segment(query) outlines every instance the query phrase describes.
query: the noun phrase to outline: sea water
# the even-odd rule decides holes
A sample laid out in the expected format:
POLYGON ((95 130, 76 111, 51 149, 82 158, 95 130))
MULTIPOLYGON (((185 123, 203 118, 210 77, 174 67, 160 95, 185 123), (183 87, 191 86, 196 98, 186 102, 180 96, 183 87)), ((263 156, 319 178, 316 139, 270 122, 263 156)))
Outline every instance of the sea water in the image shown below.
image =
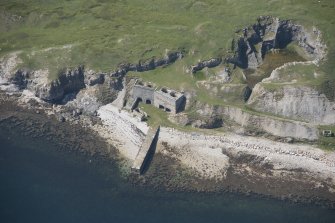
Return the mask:
POLYGON ((18 129, 7 129, 3 125, 0 129, 0 223, 31 222, 59 223, 74 222, 83 223, 88 222, 93 223, 113 222, 124 223, 129 222, 133 223, 146 222, 178 222, 189 223, 204 222, 208 223, 221 222, 296 222, 318 222, 335 222, 335 211, 329 209, 311 205, 293 204, 289 202, 231 194, 224 194, 216 195, 197 193, 181 193, 158 191, 149 188, 132 185, 121 178, 117 168, 110 162, 94 159, 83 155, 72 153, 57 152, 56 146, 40 138, 32 139, 25 135, 18 129))

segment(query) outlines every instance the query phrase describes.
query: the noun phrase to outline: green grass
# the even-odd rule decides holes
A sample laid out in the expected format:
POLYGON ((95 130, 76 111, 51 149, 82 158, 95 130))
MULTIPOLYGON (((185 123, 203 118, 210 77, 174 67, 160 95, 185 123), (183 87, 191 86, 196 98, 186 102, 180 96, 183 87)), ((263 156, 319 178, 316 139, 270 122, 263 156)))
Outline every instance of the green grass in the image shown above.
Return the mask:
POLYGON ((298 64, 293 66, 289 66, 280 70, 278 73, 279 79, 270 81, 274 84, 279 83, 279 84, 283 83, 292 82, 292 81, 305 84, 313 84, 311 83, 319 84, 320 80, 322 80, 322 76, 325 76, 323 72, 318 69, 314 64, 308 65, 298 64), (317 73, 317 75, 314 74, 317 73))
MULTIPOLYGON (((256 70, 254 69, 245 69, 243 72, 246 78, 246 82, 247 82, 249 87, 253 88, 257 83, 261 82, 264 78, 269 78, 273 70, 286 64, 290 62, 302 62, 306 60, 301 56, 296 51, 292 49, 292 43, 291 46, 287 49, 280 50, 266 54, 262 64, 256 70)), ((291 73, 285 69, 281 72, 280 76, 280 80, 281 82, 286 81, 287 77, 291 73)))
MULTIPOLYGON (((236 30, 255 23, 258 16, 265 15, 277 16, 283 19, 292 19, 310 29, 315 26, 322 31, 324 41, 328 47, 328 58, 319 67, 313 66, 296 66, 288 68, 279 82, 265 85, 273 90, 282 86, 283 82, 297 81, 297 84, 313 86, 326 94, 328 98, 334 100, 335 66, 335 0, 277 0, 272 1, 264 0, 205 0, 201 1, 191 0, 72 0, 1 0, 0 5, 0 57, 14 51, 22 51, 21 57, 24 62, 21 66, 32 69, 49 68, 49 80, 56 79, 60 71, 66 67, 75 67, 82 64, 88 69, 107 72, 116 69, 119 64, 125 62, 134 63, 154 57, 163 57, 167 51, 183 50, 186 54, 184 58, 169 66, 142 73, 130 72, 128 76, 137 77, 153 82, 159 86, 166 86, 181 91, 188 91, 196 95, 196 100, 213 105, 228 106, 237 106, 248 112, 253 112, 242 104, 238 94, 224 96, 209 94, 209 90, 199 86, 196 82, 208 79, 215 73, 219 72, 223 67, 208 69, 208 73, 203 71, 193 75, 186 72, 187 68, 201 60, 227 55, 231 47, 231 42, 236 30), (314 72, 321 74, 315 79, 314 72)), ((168 120, 165 113, 151 106, 143 105, 143 109, 150 115, 148 123, 152 125, 161 124, 177 127, 168 120)), ((241 69, 233 70, 231 84, 246 84, 241 69)), ((290 45, 288 50, 296 50, 301 57, 306 56, 294 45, 290 45)), ((191 105, 189 113, 194 112, 191 105)))
POLYGON ((176 124, 172 122, 168 119, 168 113, 164 111, 149 104, 140 103, 139 106, 140 109, 144 111, 148 114, 148 118, 147 122, 149 126, 157 126, 161 125, 161 126, 174 128, 179 130, 188 132, 195 131, 199 131, 199 129, 196 129, 190 126, 183 126, 176 124))
MULTIPOLYGON (((230 46, 234 31, 252 23, 261 15, 272 15, 297 20, 301 23, 310 26, 315 25, 323 31, 325 41, 330 48, 329 62, 335 58, 334 43, 333 38, 335 34, 334 1, 330 0, 323 0, 321 4, 314 0, 279 0, 270 2, 266 0, 258 0, 250 1, 246 0, 234 1, 210 0, 199 1, 189 0, 134 0, 130 1, 78 0, 69 1, 65 0, 56 1, 34 0, 3 0, 0 4, 0 11, 8 19, 1 19, 0 26, 0 56, 12 51, 23 50, 27 54, 49 47, 60 47, 64 45, 73 45, 72 49, 57 49, 46 52, 35 53, 25 65, 34 68, 51 67, 52 73, 64 67, 83 64, 97 70, 106 71, 114 69, 120 62, 134 62, 154 56, 162 56, 166 49, 171 50, 185 49, 188 53, 183 66, 188 66, 195 63, 200 59, 207 59, 214 56, 225 55, 230 46), (14 19, 13 15, 20 16, 21 19, 14 19)), ((323 67, 327 74, 334 76, 335 64, 326 62, 323 67)))
POLYGON ((314 59, 309 56, 311 55, 308 55, 300 46, 299 47, 297 43, 293 42, 294 43, 290 43, 286 48, 287 51, 296 53, 297 54, 302 58, 305 60, 310 60, 314 59))
POLYGON ((147 121, 148 125, 152 126, 156 126, 160 125, 170 127, 174 126, 173 125, 168 119, 167 113, 157 108, 152 105, 148 104, 140 103, 139 106, 139 108, 146 112, 148 115, 148 119, 147 121))
POLYGON ((273 92, 284 87, 285 85, 296 86, 305 86, 313 88, 319 92, 325 94, 327 98, 331 101, 335 101, 335 79, 331 75, 327 74, 321 69, 313 64, 307 65, 297 64, 299 65, 290 66, 285 68, 280 71, 278 75, 280 79, 273 80, 269 83, 260 83, 265 89, 273 92))
POLYGON ((335 132, 335 126, 319 126, 320 137, 318 141, 318 144, 320 148, 327 150, 334 151, 335 149, 335 137, 325 137, 322 135, 322 131, 325 130, 331 130, 334 134, 335 132))
POLYGON ((161 67, 158 68, 150 71, 144 72, 129 72, 128 75, 130 77, 138 77, 146 81, 149 81, 154 83, 159 86, 165 86, 174 89, 183 90, 187 90, 194 89, 196 79, 190 74, 186 73, 183 69, 183 61, 178 60, 175 64, 163 68, 161 67))

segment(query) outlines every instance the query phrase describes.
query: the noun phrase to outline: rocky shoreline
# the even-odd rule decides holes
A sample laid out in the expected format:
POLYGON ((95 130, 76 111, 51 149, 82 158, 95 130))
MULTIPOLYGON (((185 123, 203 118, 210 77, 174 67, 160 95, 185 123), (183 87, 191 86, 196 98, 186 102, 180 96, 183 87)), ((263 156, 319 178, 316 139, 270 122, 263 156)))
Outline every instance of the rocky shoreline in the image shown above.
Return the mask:
POLYGON ((0 108, 0 124, 9 127, 13 127, 20 128, 23 135, 33 138, 42 138, 47 141, 56 143, 60 151, 69 152, 73 152, 94 157, 100 157, 118 159, 114 149, 107 145, 105 141, 89 129, 77 124, 72 123, 72 124, 60 122, 55 116, 49 116, 42 110, 34 110, 25 108, 17 104, 16 98, 12 96, 7 96, 1 93, 0 108))
MULTIPOLYGON (((281 117, 269 116, 244 110, 239 107, 219 106, 194 101, 192 105, 195 110, 195 120, 189 118, 187 113, 172 114, 168 117, 176 126, 189 125, 196 127, 192 132, 162 126, 155 155, 143 176, 131 173, 130 168, 148 132, 148 124, 139 119, 129 106, 134 99, 131 92, 136 81, 134 78, 127 78, 126 73, 130 71, 142 72, 171 64, 183 57, 183 52, 169 52, 162 58, 154 58, 134 64, 121 64, 116 70, 109 73, 99 73, 82 67, 62 70, 55 79, 51 78, 48 70, 40 70, 30 71, 16 68, 22 63, 16 51, 0 60, 0 124, 20 127, 23 132, 33 138, 37 137, 56 142, 60 150, 76 152, 93 157, 97 157, 115 162, 126 179, 136 185, 148 185, 153 188, 174 191, 189 191, 219 193, 226 191, 297 201, 319 203, 335 209, 335 152, 322 150, 310 144, 298 144, 304 140, 315 142, 319 136, 318 124, 289 119, 293 115, 287 112, 281 117), (271 136, 282 138, 282 142, 268 139, 259 135, 247 136, 248 128, 253 128, 253 132, 262 131, 271 136), (207 129, 222 127, 225 122, 234 122, 234 127, 227 132, 212 131, 207 129), (203 121, 208 116, 208 122, 203 121)), ((257 25, 251 26, 237 33, 237 39, 234 46, 235 53, 230 62, 241 67, 256 67, 261 64, 262 53, 284 47, 276 44, 282 41, 285 46, 295 39, 303 48, 309 47, 303 28, 288 21, 283 21, 270 17, 265 17, 260 19, 257 25), (263 49, 256 54, 255 48, 263 49)), ((319 109, 326 108, 323 120, 327 124, 331 118, 332 105, 325 96, 313 97, 317 93, 313 92, 305 101, 311 101, 311 96, 315 99, 308 105, 308 111, 321 101, 325 102, 319 109)), ((325 50, 319 39, 320 33, 315 29, 313 33, 319 37, 315 43, 318 48, 308 51, 316 62, 324 58, 325 50)), ((200 62, 191 68, 192 73, 207 67, 214 67, 222 63, 222 57, 200 62)), ((257 89, 264 95, 256 86, 253 91, 244 94, 246 103, 260 98, 257 89)), ((268 93, 268 98, 284 99, 286 90, 280 98, 268 93)), ((300 100, 296 95, 305 95, 299 92, 293 94, 292 101, 300 100)), ((269 100, 260 101, 267 106, 269 100)), ((304 115, 309 119, 314 113, 304 115)), ((285 108, 286 103, 280 104, 275 104, 285 108)), ((191 97, 192 93, 184 93, 191 97)), ((272 108, 265 110, 281 110, 272 108)), ((236 89, 242 88, 239 84, 236 89)))
MULTIPOLYGON (((180 191, 211 193, 222 193, 229 192, 240 193, 250 196, 270 197, 288 201, 319 204, 331 208, 335 208, 335 195, 328 190, 333 186, 330 178, 328 184, 320 181, 317 176, 311 174, 302 169, 284 169, 280 170, 284 175, 274 174, 276 171, 273 165, 264 163, 261 156, 238 152, 232 155, 232 149, 222 149, 218 156, 227 156, 229 160, 229 165, 218 165, 207 160, 216 155, 201 156, 196 162, 197 165, 206 165, 197 170, 184 160, 188 156, 190 161, 202 152, 208 152, 206 148, 200 149, 201 143, 197 153, 191 150, 192 145, 188 148, 181 146, 187 153, 181 155, 182 150, 167 139, 175 134, 183 134, 178 131, 166 128, 163 132, 155 156, 145 174, 140 176, 127 171, 123 171, 125 178, 135 185, 148 186, 157 190, 180 191), (218 175, 205 174, 201 171, 203 167, 206 174, 212 171, 217 171, 218 175), (316 182, 320 182, 320 188, 315 187, 316 182), (168 131, 173 131, 170 135, 166 135, 168 131), (222 172, 223 176, 218 177, 222 172)), ((46 140, 57 142, 58 147, 61 151, 74 152, 95 158, 108 160, 119 165, 121 171, 129 167, 129 163, 122 153, 93 130, 75 122, 61 122, 53 115, 48 115, 42 110, 28 109, 18 105, 16 96, 8 96, 2 93, 0 104, 0 125, 18 126, 29 138, 41 137, 46 140)), ((199 135, 198 140, 204 137, 211 141, 210 136, 199 135)), ((185 132, 186 137, 192 136, 185 132)), ((219 163, 225 160, 218 159, 219 163)), ((96 126, 101 126, 98 122, 96 126)))

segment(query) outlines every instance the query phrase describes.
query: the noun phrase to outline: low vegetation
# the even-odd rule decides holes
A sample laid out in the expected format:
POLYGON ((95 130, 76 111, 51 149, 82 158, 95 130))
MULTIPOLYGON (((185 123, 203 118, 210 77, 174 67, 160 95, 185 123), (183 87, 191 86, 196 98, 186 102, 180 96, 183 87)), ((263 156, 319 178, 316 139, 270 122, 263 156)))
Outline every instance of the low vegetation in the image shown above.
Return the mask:
MULTIPOLYGON (((273 54, 266 57, 264 63, 257 72, 242 70, 238 68, 233 69, 232 65, 224 64, 218 67, 203 70, 193 74, 188 72, 191 65, 215 57, 226 57, 230 52, 234 33, 252 24, 260 15, 272 15, 284 19, 291 19, 311 30, 314 26, 321 30, 324 42, 328 46, 327 59, 318 66, 312 65, 297 65, 283 69, 280 80, 263 86, 273 91, 287 83, 312 86, 324 93, 330 100, 334 100, 335 73, 335 24, 335 2, 331 0, 270 0, 242 0, 238 1, 224 0, 168 0, 70 0, 49 1, 43 0, 1 0, 0 5, 0 57, 14 51, 21 51, 20 56, 24 63, 19 66, 30 69, 49 68, 49 81, 55 80, 65 67, 75 67, 82 64, 88 69, 106 72, 116 69, 120 63, 134 63, 154 57, 162 57, 168 52, 177 50, 184 52, 184 58, 170 65, 146 72, 129 72, 128 76, 141 78, 159 85, 194 94, 198 101, 214 105, 235 106, 243 108, 248 112, 255 112, 244 106, 241 91, 247 84, 251 87, 269 75, 273 69, 289 61, 302 61, 309 59, 295 44, 289 44, 285 56, 273 54), (231 71, 231 79, 226 85, 236 85, 239 90, 223 97, 220 93, 214 94, 198 82, 211 79, 229 66, 231 71), (272 62, 277 58, 277 62, 272 62)), ((172 125, 163 112, 146 105, 142 105, 143 109, 150 114, 149 123, 155 125, 160 121, 168 126, 172 125)), ((109 101, 108 89, 103 88, 99 99, 103 102, 109 101)))
POLYGON ((318 145, 322 148, 328 150, 335 150, 335 135, 334 137, 335 131, 335 126, 319 126, 320 136, 320 137, 318 141, 318 145), (323 131, 327 131, 329 130, 331 131, 333 135, 329 137, 330 136, 325 136, 323 135, 323 131))
MULTIPOLYGON (((75 66, 79 64, 84 64, 96 70, 108 71, 114 69, 121 62, 134 62, 154 56, 158 57, 164 55, 166 50, 184 49, 187 54, 183 66, 177 66, 176 75, 182 75, 184 66, 188 66, 201 59, 225 55, 230 46, 233 34, 236 30, 248 25, 260 15, 271 15, 278 16, 284 19, 295 19, 302 24, 315 25, 323 31, 325 40, 329 49, 335 49, 332 39, 335 33, 334 0, 310 1, 298 0, 293 2, 289 0, 268 1, 264 0, 249 1, 245 0, 237 1, 206 0, 202 1, 188 0, 174 0, 170 1, 156 0, 115 1, 93 0, 61 0, 56 2, 40 0, 2 0, 0 5, 1 20, 0 25, 0 56, 15 50, 23 50, 26 66, 34 68, 49 67, 55 72, 65 66, 75 66)), ((334 65, 329 63, 322 66, 325 70, 333 72, 334 65)), ((330 58, 334 58, 335 51, 331 50, 329 54, 330 58)))

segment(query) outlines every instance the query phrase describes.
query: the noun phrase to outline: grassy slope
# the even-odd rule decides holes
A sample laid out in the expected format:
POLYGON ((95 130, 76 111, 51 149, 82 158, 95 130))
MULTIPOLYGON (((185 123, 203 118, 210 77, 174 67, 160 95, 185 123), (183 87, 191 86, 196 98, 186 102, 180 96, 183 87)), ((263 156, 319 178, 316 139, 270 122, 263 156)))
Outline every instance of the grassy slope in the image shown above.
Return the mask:
MULTIPOLYGON (((297 19, 302 23, 319 26, 324 31, 327 44, 333 49, 332 39, 335 34, 334 1, 330 0, 319 2, 315 0, 279 0, 275 1, 259 0, 250 1, 246 0, 235 1, 211 0, 202 1, 186 0, 130 0, 126 1, 116 0, 111 1, 101 0, 76 0, 70 1, 62 0, 58 1, 42 0, 1 0, 0 5, 0 11, 4 11, 23 17, 19 22, 1 20, 0 55, 10 51, 23 49, 27 52, 44 48, 69 44, 74 44, 72 50, 59 49, 48 53, 53 56, 45 56, 46 52, 36 54, 29 62, 30 66, 42 67, 47 65, 53 67, 73 65, 84 63, 96 69, 107 70, 113 69, 118 63, 126 61, 134 62, 141 58, 145 58, 162 55, 166 49, 174 50, 180 48, 196 52, 184 62, 190 64, 198 60, 224 54, 230 45, 230 41, 235 30, 253 22, 260 15, 270 14, 284 18, 297 19)), ((333 65, 328 64, 327 69, 331 70, 333 65)), ((330 53, 334 57, 334 49, 330 53)))
MULTIPOLYGON (((188 0, 62 0, 57 1, 47 0, 0 0, 0 56, 12 51, 23 50, 24 67, 39 68, 48 67, 51 71, 51 79, 57 78, 57 71, 65 67, 83 64, 96 70, 107 71, 114 69, 121 62, 136 62, 140 59, 145 59, 154 56, 160 57, 168 50, 184 49, 187 54, 184 59, 171 66, 144 73, 130 73, 129 75, 138 76, 158 84, 181 90, 192 90, 197 92, 198 100, 214 104, 226 104, 219 98, 214 98, 205 90, 197 87, 196 81, 204 77, 201 73, 194 77, 185 73, 185 69, 199 60, 207 59, 214 56, 225 55, 230 46, 235 31, 255 22, 256 18, 261 15, 273 15, 285 19, 293 19, 308 27, 317 26, 323 33, 324 40, 329 48, 328 61, 317 68, 322 74, 322 79, 328 79, 335 80, 335 24, 335 2, 331 0, 252 0, 206 0, 200 1, 188 0), (62 47, 66 45, 72 47, 62 47)), ((239 78, 234 78, 233 83, 240 83, 239 78)), ((301 77, 303 82, 311 82, 311 79, 305 79, 301 77)), ((161 114, 153 112, 153 116, 161 117, 161 114)), ((311 76, 308 71, 306 76, 311 76)), ((210 70, 214 72, 218 68, 210 70)), ((234 73, 240 73, 237 69, 234 73)))

